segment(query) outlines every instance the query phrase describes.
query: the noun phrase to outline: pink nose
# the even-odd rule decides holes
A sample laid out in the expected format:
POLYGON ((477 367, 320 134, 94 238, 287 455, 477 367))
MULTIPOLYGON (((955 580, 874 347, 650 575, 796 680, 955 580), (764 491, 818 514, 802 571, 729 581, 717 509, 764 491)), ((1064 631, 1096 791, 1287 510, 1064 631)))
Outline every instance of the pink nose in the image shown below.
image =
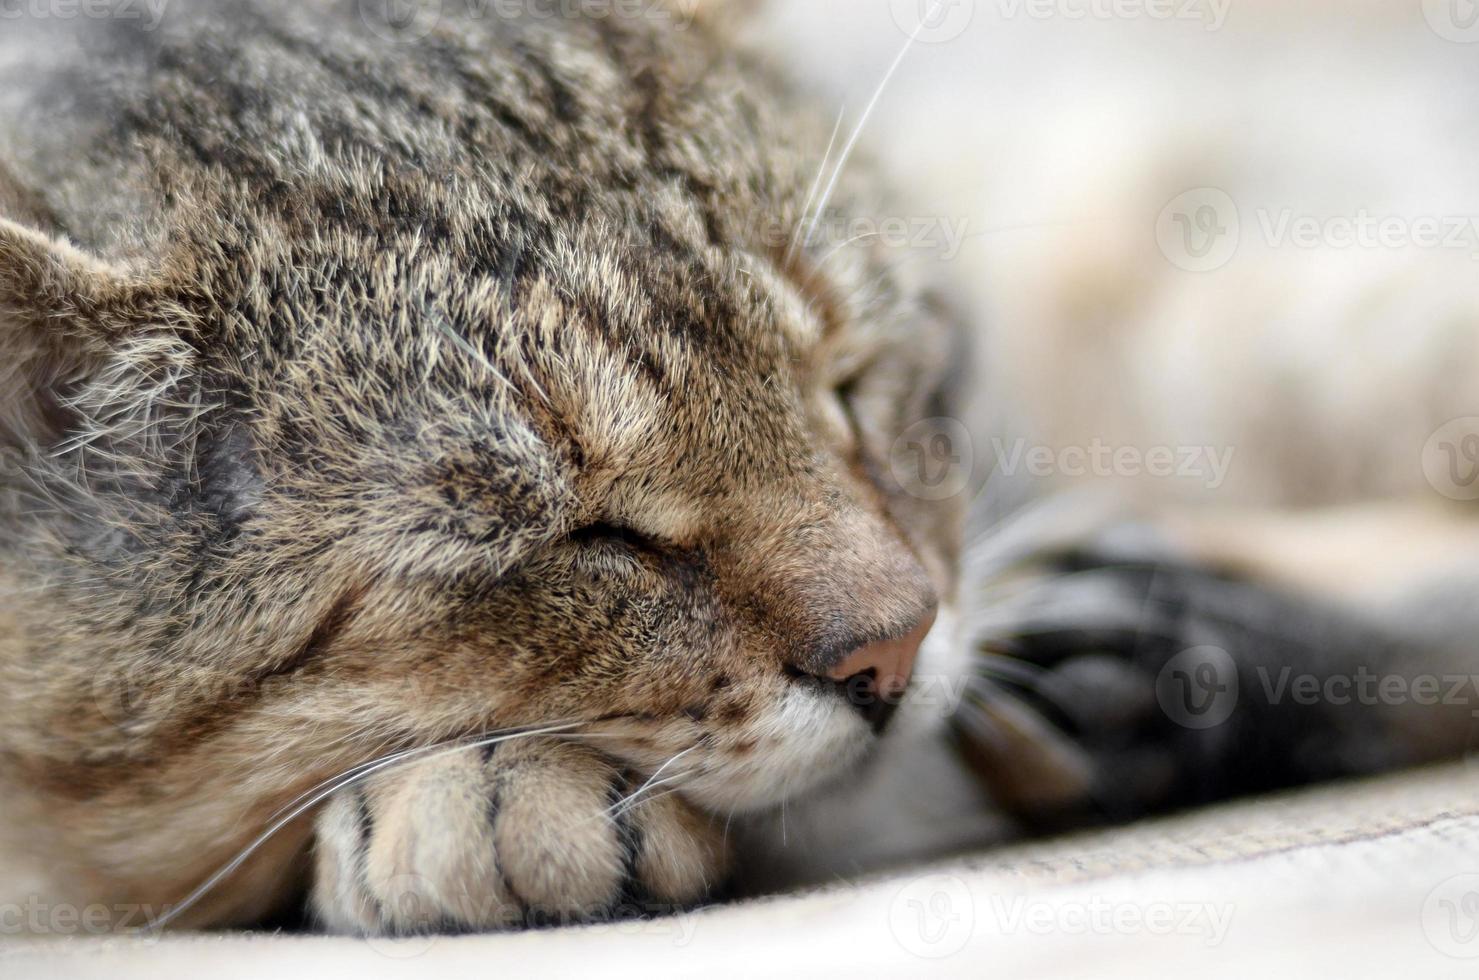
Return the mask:
POLYGON ((932 608, 907 634, 866 644, 848 655, 828 672, 827 677, 842 684, 849 699, 876 729, 882 729, 907 690, 919 650, 935 621, 936 611, 932 608))

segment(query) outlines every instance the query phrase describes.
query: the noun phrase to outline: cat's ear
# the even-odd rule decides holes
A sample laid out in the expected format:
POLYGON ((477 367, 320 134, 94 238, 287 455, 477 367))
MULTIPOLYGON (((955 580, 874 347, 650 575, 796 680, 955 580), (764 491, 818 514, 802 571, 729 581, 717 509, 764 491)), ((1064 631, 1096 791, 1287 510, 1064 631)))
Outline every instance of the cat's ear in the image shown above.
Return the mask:
POLYGON ((137 292, 127 273, 56 238, 0 217, 0 448, 45 442, 62 422, 66 389, 87 377, 114 344, 136 324, 137 292))

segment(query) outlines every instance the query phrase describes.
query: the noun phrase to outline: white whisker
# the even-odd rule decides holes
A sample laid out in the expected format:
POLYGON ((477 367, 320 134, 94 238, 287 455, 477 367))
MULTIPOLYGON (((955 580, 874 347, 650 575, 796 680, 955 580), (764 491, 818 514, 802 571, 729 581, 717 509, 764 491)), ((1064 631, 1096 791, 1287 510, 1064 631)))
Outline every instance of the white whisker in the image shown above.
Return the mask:
POLYGON ((672 756, 665 762, 635 791, 607 810, 604 815, 616 816, 630 808, 641 794, 650 787, 657 785, 664 785, 685 775, 680 774, 658 783, 657 781, 664 771, 687 755, 697 750, 699 746, 695 745, 672 756))
MULTIPOLYGON (((269 822, 274 821, 280 816, 310 796, 347 779, 352 782, 354 777, 365 770, 388 762, 392 763, 410 759, 442 749, 455 750, 474 747, 469 740, 474 739, 496 738, 506 735, 517 735, 527 733, 527 729, 511 728, 468 737, 451 742, 440 742, 432 745, 403 750, 373 759, 344 771, 312 787, 281 807, 268 817, 269 822)), ((545 733, 554 733, 568 730, 586 723, 578 720, 552 722, 551 726, 540 730, 545 733)))
POLYGON ((451 341, 455 347, 487 371, 509 391, 518 391, 513 384, 491 361, 484 353, 455 331, 451 325, 438 316, 435 325, 439 332, 451 341))
POLYGON ((200 902, 203 898, 234 873, 262 847, 291 823, 335 793, 378 772, 417 757, 439 758, 443 755, 485 747, 506 741, 562 733, 586 723, 573 722, 567 724, 524 730, 452 744, 445 743, 397 753, 358 767, 347 777, 336 777, 316 791, 311 791, 274 820, 267 829, 179 903, 149 925, 148 930, 157 931, 164 929, 200 902))
POLYGON ((619 817, 637 807, 663 797, 677 791, 676 784, 690 777, 692 772, 678 773, 657 782, 644 785, 641 790, 624 799, 604 812, 602 816, 614 819, 619 817), (652 793, 639 799, 637 797, 642 791, 659 789, 666 786, 674 787, 662 793, 652 793))
POLYGON ((932 21, 944 0, 935 0, 894 60, 872 97, 851 137, 842 152, 826 189, 813 215, 804 243, 809 248, 817 225, 830 202, 845 168, 882 96, 905 58, 913 47, 928 21, 932 21))
POLYGON ((823 158, 800 214, 796 229, 793 233, 790 245, 786 254, 786 266, 790 265, 800 244, 802 227, 806 225, 811 217, 811 208, 827 171, 845 113, 845 106, 840 110, 823 158))
MULTIPOLYGON (((620 811, 617 816, 625 813, 634 807, 648 804, 680 792, 681 788, 677 786, 659 792, 651 794, 633 805, 620 811)), ((689 774, 681 774, 662 781, 658 786, 666 785, 680 780, 689 774)))
POLYGON ((883 233, 876 231, 860 234, 841 243, 828 252, 817 264, 818 269, 824 268, 831 259, 850 246, 866 239, 880 237, 883 233))

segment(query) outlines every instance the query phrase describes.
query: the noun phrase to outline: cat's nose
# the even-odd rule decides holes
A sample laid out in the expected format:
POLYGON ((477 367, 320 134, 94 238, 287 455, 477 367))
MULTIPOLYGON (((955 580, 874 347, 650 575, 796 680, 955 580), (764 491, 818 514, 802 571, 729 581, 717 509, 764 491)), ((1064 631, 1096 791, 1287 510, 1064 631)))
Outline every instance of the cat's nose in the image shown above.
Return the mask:
POLYGON ((881 732, 906 694, 918 653, 936 618, 936 609, 932 606, 916 625, 898 636, 868 643, 852 651, 827 672, 826 677, 840 685, 846 697, 876 731, 881 732))

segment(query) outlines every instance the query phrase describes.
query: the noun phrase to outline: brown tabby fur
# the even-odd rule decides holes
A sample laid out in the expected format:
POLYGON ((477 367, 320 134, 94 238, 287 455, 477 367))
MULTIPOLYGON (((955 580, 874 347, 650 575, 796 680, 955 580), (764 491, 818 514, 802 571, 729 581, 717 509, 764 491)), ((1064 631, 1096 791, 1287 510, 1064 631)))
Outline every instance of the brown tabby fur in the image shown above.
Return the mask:
MULTIPOLYGON (((0 850, 23 896, 158 907, 180 899, 263 829, 272 811, 320 781, 388 751, 517 726, 582 721, 569 735, 428 761, 337 802, 321 820, 319 911, 338 928, 396 927, 374 876, 420 875, 438 895, 483 861, 486 903, 436 912, 455 925, 499 924, 538 904, 585 914, 614 902, 633 876, 656 901, 697 900, 723 871, 714 815, 765 806, 845 771, 875 737, 840 698, 795 679, 860 642, 903 632, 953 589, 957 507, 911 499, 888 476, 889 445, 911 421, 946 413, 941 393, 959 357, 915 275, 877 246, 790 248, 829 128, 789 107, 780 82, 724 45, 710 20, 674 26, 660 6, 641 17, 508 18, 447 13, 426 39, 383 40, 347 2, 174 3, 161 31, 141 32, 128 22, 12 24, 0 46, 0 345, 6 352, 0 481, 0 850), (644 809, 635 829, 596 817, 685 749, 683 793, 644 809), (340 881, 357 805, 381 842, 364 883, 340 881), (480 802, 502 793, 493 822, 480 802)), ((184 920, 195 924, 248 923, 271 911, 299 879, 312 828, 299 820, 184 920)), ((879 192, 852 174, 833 206, 876 209, 879 192)))

